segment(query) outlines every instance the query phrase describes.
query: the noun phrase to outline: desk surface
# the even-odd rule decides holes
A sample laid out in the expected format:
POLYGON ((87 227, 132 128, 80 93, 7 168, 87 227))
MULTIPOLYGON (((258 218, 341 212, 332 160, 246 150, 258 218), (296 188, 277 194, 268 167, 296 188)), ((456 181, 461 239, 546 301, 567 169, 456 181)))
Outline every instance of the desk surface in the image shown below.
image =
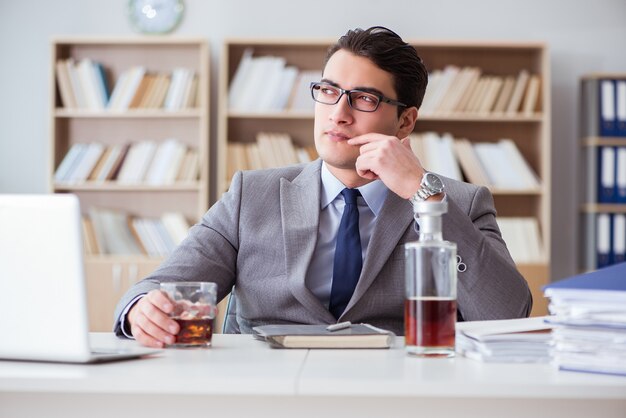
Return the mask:
MULTIPOLYGON (((80 396, 85 397, 85 406, 97 398, 121 396, 130 399, 147 399, 156 404, 163 398, 181 396, 192 405, 195 396, 198 402, 210 398, 216 409, 223 400, 228 410, 245 406, 246 401, 251 401, 258 416, 266 400, 268 408, 275 406, 276 395, 281 397, 281 405, 293 404, 294 410, 319 403, 322 399, 328 404, 350 405, 349 413, 358 403, 371 411, 392 405, 401 409, 419 400, 422 409, 427 407, 440 408, 443 401, 448 407, 458 401, 458 407, 478 402, 504 402, 512 406, 519 402, 544 400, 556 405, 578 405, 583 401, 597 413, 598 405, 609 408, 603 416, 611 416, 611 411, 626 415, 626 378, 559 371, 547 364, 487 364, 460 357, 449 359, 423 359, 406 356, 400 339, 394 348, 387 350, 285 350, 273 349, 247 335, 214 335, 214 347, 207 349, 170 349, 143 359, 95 365, 79 365, 0 361, 0 413, 5 408, 16 417, 31 397, 38 396, 38 403, 47 398, 53 404, 65 396, 68 400, 63 405, 80 406, 80 396), (235 399, 243 400, 240 406, 235 399)), ((92 334, 94 346, 112 347, 137 344, 133 341, 119 340, 111 334, 92 334)))

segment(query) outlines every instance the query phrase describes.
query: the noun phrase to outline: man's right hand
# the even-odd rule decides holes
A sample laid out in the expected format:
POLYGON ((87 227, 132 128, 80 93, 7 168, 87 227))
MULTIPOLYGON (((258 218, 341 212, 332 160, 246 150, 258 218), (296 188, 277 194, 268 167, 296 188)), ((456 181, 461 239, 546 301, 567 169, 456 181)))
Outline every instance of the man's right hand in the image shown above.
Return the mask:
POLYGON ((175 337, 179 331, 179 325, 167 315, 175 308, 166 294, 160 290, 153 290, 143 297, 131 308, 126 317, 130 324, 130 329, 134 338, 141 344, 148 347, 161 348, 166 344, 171 344, 175 342, 175 337))

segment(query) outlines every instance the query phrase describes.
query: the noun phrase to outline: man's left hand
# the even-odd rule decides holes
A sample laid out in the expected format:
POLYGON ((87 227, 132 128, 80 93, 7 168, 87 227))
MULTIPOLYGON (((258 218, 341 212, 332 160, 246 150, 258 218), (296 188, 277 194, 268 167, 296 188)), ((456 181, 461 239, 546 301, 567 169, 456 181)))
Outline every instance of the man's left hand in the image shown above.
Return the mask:
POLYGON ((360 155, 357 159, 356 164, 357 173, 362 177, 371 180, 379 179, 393 192, 406 199, 410 198, 418 189, 425 170, 417 157, 410 148, 409 138, 398 139, 397 137, 374 133, 353 137, 347 142, 351 145, 360 145, 360 155))

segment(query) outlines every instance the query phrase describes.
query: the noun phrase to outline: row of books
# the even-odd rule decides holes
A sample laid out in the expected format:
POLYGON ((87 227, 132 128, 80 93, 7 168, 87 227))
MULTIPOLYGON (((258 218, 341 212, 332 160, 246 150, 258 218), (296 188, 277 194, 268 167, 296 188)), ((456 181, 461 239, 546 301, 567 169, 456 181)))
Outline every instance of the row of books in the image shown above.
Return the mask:
POLYGON ((596 234, 595 238, 596 246, 596 259, 595 267, 600 268, 626 261, 626 214, 620 213, 600 213, 596 215, 596 234))
POLYGON ((598 156, 597 177, 598 181, 597 188, 597 201, 600 203, 626 203, 626 146, 615 147, 607 146, 602 146, 597 148, 598 156))
POLYGON ((92 207, 89 211, 89 215, 82 218, 83 235, 86 255, 146 255, 152 257, 160 257, 167 256, 187 235, 190 225, 182 214, 177 212, 167 212, 157 218, 135 217, 123 211, 92 207))
POLYGON ((498 217, 497 222, 501 232, 502 236, 513 259, 517 263, 534 263, 545 262, 545 254, 541 238, 538 220, 532 217, 498 217))
POLYGON ((525 190, 539 187, 540 183, 537 175, 526 161, 512 139, 502 139, 497 142, 471 142, 466 139, 458 139, 447 133, 439 134, 432 132, 427 132, 420 134, 414 133, 410 135, 411 147, 426 169, 457 180, 463 180, 463 174, 466 180, 474 184, 506 189, 525 190))
POLYGON ((78 185, 89 181, 100 182, 115 181, 120 184, 170 185, 180 182, 192 182, 197 180, 199 175, 199 159, 197 150, 191 149, 176 139, 168 139, 159 143, 151 140, 144 140, 139 142, 106 146, 101 143, 76 143, 72 145, 54 173, 55 182, 60 185, 78 185))
POLYGON ((56 73, 57 83, 63 107, 71 109, 108 110, 122 111, 132 108, 142 108, 147 109, 162 108, 168 110, 176 110, 195 107, 197 100, 198 90, 198 79, 193 70, 184 68, 176 68, 170 73, 148 73, 146 68, 142 66, 134 66, 121 73, 112 90, 110 89, 105 69, 101 63, 86 58, 76 62, 73 58, 58 60, 56 64, 56 73))
POLYGON ((229 87, 228 103, 230 111, 249 112, 302 111, 313 112, 314 102, 311 97, 309 86, 311 82, 320 81, 322 70, 310 70, 302 71, 292 65, 288 65, 284 57, 268 56, 261 56, 253 57, 253 49, 246 49, 237 68, 229 87))
POLYGON ((540 102, 540 77, 525 70, 521 70, 517 75, 503 76, 483 75, 481 69, 476 67, 460 67, 449 65, 441 70, 435 70, 429 74, 429 82, 419 114, 426 116, 459 113, 514 115, 520 113, 531 116, 536 111, 540 102))
POLYGON ((289 135, 284 133, 266 133, 262 132, 257 134, 256 141, 252 143, 230 142, 227 147, 227 169, 228 179, 232 178, 236 171, 271 168, 307 162, 309 162, 318 158, 317 153, 314 146, 304 147, 299 147, 294 145, 289 135))
POLYGON ((561 370, 626 376, 626 263, 623 263, 576 276, 545 286, 544 295, 550 299, 549 308, 551 315, 546 319, 553 326, 552 337, 552 362, 561 370))

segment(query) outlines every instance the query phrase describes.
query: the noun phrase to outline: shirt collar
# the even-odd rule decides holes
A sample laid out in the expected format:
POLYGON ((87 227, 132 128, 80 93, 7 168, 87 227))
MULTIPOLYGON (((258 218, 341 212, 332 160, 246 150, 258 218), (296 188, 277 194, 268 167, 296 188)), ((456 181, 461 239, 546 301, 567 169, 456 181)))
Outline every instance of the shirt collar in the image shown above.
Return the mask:
MULTIPOLYGON (((376 180, 357 188, 360 192, 371 211, 377 216, 381 210, 387 195, 388 189, 381 180, 376 180)), ((341 192, 346 186, 329 171, 325 162, 322 162, 321 175, 321 210, 325 209, 341 192)))

